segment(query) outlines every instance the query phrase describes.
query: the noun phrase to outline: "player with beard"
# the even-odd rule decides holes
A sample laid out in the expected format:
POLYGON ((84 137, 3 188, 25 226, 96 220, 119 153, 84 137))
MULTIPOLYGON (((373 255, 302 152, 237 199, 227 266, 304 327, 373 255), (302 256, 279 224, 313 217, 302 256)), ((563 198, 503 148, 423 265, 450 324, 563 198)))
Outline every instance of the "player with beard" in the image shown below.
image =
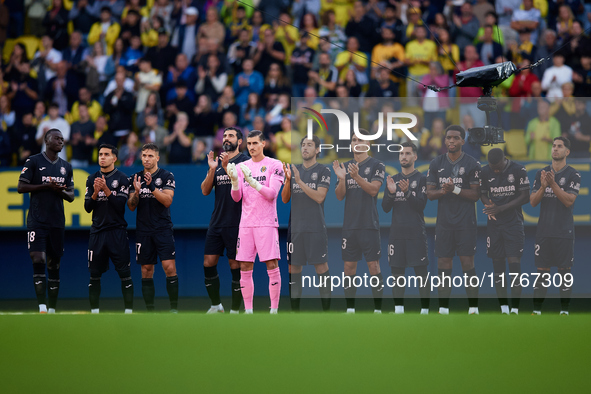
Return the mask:
POLYGON ((401 172, 393 176, 387 175, 387 185, 382 202, 382 207, 386 213, 392 210, 392 222, 390 230, 388 250, 388 259, 395 282, 392 288, 395 305, 395 314, 404 314, 404 299, 405 287, 399 286, 397 278, 405 275, 406 267, 413 267, 416 275, 422 279, 418 283, 421 300, 421 314, 429 314, 430 291, 427 285, 429 260, 428 259, 427 241, 424 217, 424 210, 427 202, 426 189, 426 176, 415 169, 414 165, 417 158, 417 146, 411 142, 403 142, 402 150, 399 154, 399 161, 401 165, 401 172))
POLYGON ((84 207, 87 212, 92 214, 92 223, 88 251, 88 266, 90 274, 89 293, 89 299, 92 313, 99 313, 99 301, 101 290, 101 275, 109 269, 109 258, 111 259, 120 278, 126 314, 132 313, 133 305, 133 285, 131 276, 129 243, 126 229, 127 225, 125 218, 125 207, 128 199, 130 182, 128 177, 113 166, 117 160, 118 151, 116 147, 108 144, 99 145, 98 160, 101 169, 87 178, 84 207))
POLYGON ((63 199, 71 203, 74 199, 74 188, 72 166, 57 155, 64 148, 64 138, 59 129, 49 129, 44 136, 46 150, 27 159, 21 172, 17 188, 18 193, 30 193, 30 205, 27 217, 27 237, 29 254, 33 264, 33 277, 40 313, 55 313, 60 284, 59 268, 64 249, 65 218, 63 199), (46 304, 46 291, 49 303, 46 304), (47 267, 48 281, 46 277, 46 265, 47 267), (46 288, 49 281, 49 289, 46 288))
POLYGON ((481 196, 480 187, 480 178, 481 166, 476 160, 462 151, 462 147, 465 142, 465 131, 461 126, 451 125, 445 131, 445 143, 448 152, 437 157, 431 161, 427 177, 427 197, 431 200, 438 200, 435 242, 435 254, 438 259, 439 274, 442 278, 442 284, 438 287, 440 314, 449 314, 449 299, 451 292, 451 275, 454 255, 459 256, 466 281, 465 286, 469 304, 469 314, 478 314, 478 287, 469 285, 475 275, 474 258, 476 251, 477 236, 476 203, 481 196))
POLYGON ((502 314, 518 313, 522 288, 520 281, 521 268, 520 261, 524 248, 525 238, 522 205, 529 202, 529 182, 526 169, 520 164, 507 159, 502 149, 494 148, 489 151, 488 156, 489 164, 482 168, 481 181, 481 200, 485 206, 484 213, 488 215, 487 232, 487 256, 493 259, 493 268, 495 275, 495 287, 501 308, 502 314), (507 295, 507 285, 511 286, 512 305, 510 311, 507 295), (508 264, 511 275, 509 280, 505 279, 505 258, 508 264))
POLYGON ((229 163, 227 167, 229 176, 232 184, 231 195, 234 201, 238 202, 242 200, 242 211, 240 220, 236 260, 240 262, 241 276, 240 283, 247 315, 253 313, 253 305, 254 285, 252 277, 254 264, 257 254, 260 261, 266 264, 269 278, 269 290, 271 305, 270 314, 276 314, 278 309, 281 287, 281 278, 278 263, 280 256, 276 199, 285 179, 281 161, 264 156, 263 152, 266 142, 263 133, 257 129, 248 133, 247 144, 251 159, 239 164, 239 171, 235 163, 229 163))
POLYGON ((224 249, 229 262, 232 278, 231 288, 232 300, 231 314, 238 314, 242 301, 242 295, 240 285, 240 265, 236 260, 236 250, 242 206, 241 202, 234 201, 230 193, 231 187, 231 182, 227 172, 227 167, 230 162, 235 165, 249 160, 248 156, 240 152, 239 148, 243 140, 242 132, 238 128, 231 127, 224 129, 223 142, 223 151, 216 159, 213 152, 209 152, 208 157, 209 170, 201 186, 202 193, 207 197, 215 186, 215 195, 214 208, 206 235, 204 258, 204 268, 205 286, 211 301, 211 306, 207 313, 224 313, 220 297, 220 282, 217 267, 219 257, 224 255, 224 249))
POLYGON ((141 157, 144 170, 137 173, 131 178, 130 196, 127 204, 132 212, 137 208, 136 231, 136 263, 141 264, 142 278, 142 292, 148 312, 154 310, 155 287, 153 278, 154 274, 154 267, 159 256, 166 276, 166 287, 169 297, 171 312, 178 313, 178 278, 175 261, 175 244, 170 209, 173 200, 175 187, 175 179, 173 173, 158 167, 159 155, 159 147, 151 142, 142 146, 141 151, 141 157))
MULTIPOLYGON (((344 281, 344 288, 347 306, 347 313, 355 313, 355 302, 356 288, 353 280, 356 274, 358 261, 365 257, 371 277, 372 291, 374 299, 374 313, 381 313, 383 286, 383 280, 379 263, 381 252, 379 219, 377 209, 377 196, 385 177, 385 165, 380 161, 369 156, 366 150, 367 143, 354 134, 351 139, 351 147, 354 153, 354 159, 341 165, 336 159, 333 163, 333 168, 338 179, 335 192, 339 201, 345 200, 344 216, 342 234, 342 258, 344 262, 344 273, 347 277, 344 281)), ((359 132, 364 135, 370 134, 365 130, 360 128, 359 132)))
POLYGON ((575 201, 580 191, 581 176, 575 169, 566 163, 566 158, 570 152, 570 141, 563 137, 556 137, 553 142, 552 151, 552 164, 537 172, 530 198, 531 205, 535 207, 540 204, 540 215, 537 227, 534 253, 536 266, 540 275, 534 285, 534 309, 533 314, 540 315, 542 306, 548 288, 554 281, 550 276, 551 267, 557 267, 560 277, 561 315, 567 315, 572 291, 572 276, 571 271, 574 260, 574 248, 575 234, 573 212, 575 201))
POLYGON ((287 251, 287 259, 289 264, 290 276, 291 305, 293 311, 299 311, 302 288, 302 267, 308 263, 314 265, 320 283, 319 287, 323 311, 329 311, 331 298, 330 277, 328 263, 328 239, 324 214, 324 203, 330 184, 331 173, 329 169, 316 161, 320 148, 321 141, 316 135, 312 139, 302 138, 300 148, 303 164, 295 165, 284 164, 283 168, 286 175, 286 184, 282 192, 282 202, 287 203, 291 200, 291 211, 288 228, 287 251))

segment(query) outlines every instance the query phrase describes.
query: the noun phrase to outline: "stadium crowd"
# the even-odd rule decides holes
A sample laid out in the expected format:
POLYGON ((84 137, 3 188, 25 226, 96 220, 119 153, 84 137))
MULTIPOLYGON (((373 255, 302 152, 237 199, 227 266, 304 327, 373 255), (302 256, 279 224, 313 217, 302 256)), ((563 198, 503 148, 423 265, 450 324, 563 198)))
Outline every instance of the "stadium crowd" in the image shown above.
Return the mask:
MULTIPOLYGON (((458 88, 435 93, 403 77, 407 76, 428 85, 451 86, 458 71, 508 60, 521 67, 551 55, 551 61, 513 76, 493 90, 501 102, 503 127, 511 132, 511 143, 524 145, 518 159, 549 160, 553 138, 562 135, 572 140, 571 157, 589 158, 591 136, 590 106, 578 97, 591 97, 591 38, 584 32, 591 27, 591 2, 575 0, 480 0, 464 1, 366 0, 132 0, 4 0, 0 2, 0 44, 3 56, 0 77, 0 166, 21 166, 28 157, 41 151, 45 132, 54 127, 61 130, 68 146, 60 154, 78 168, 97 162, 97 145, 109 143, 120 147, 119 165, 128 166, 140 163, 140 145, 153 142, 160 147, 161 163, 206 163, 209 150, 221 151, 224 128, 234 126, 245 132, 262 129, 270 143, 265 154, 290 163, 292 147, 300 142, 302 122, 291 117, 291 97, 306 97, 313 105, 331 97, 407 97, 406 103, 422 114, 420 124, 413 129, 419 145, 419 159, 429 160, 444 152, 443 131, 454 119, 467 128, 484 125, 485 117, 473 104, 482 93, 481 88, 458 88)), ((395 102, 379 109, 372 105, 372 98, 350 104, 364 113, 368 128, 377 127, 377 111, 397 109, 395 102)), ((485 155, 479 146, 465 144, 465 152, 479 159, 485 155)), ((325 162, 335 159, 327 154, 325 162)))

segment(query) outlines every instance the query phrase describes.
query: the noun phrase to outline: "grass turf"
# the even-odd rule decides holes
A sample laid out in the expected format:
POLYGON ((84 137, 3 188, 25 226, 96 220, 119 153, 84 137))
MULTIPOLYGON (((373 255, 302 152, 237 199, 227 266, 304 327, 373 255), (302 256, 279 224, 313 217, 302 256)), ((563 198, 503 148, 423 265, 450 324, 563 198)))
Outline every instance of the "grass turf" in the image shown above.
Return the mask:
POLYGON ((591 314, 560 316, 556 314, 507 316, 495 312, 468 317, 464 311, 445 316, 410 313, 402 315, 359 313, 355 315, 310 313, 269 315, 262 312, 251 316, 205 315, 201 312, 173 314, 165 313, 124 315, 120 313, 93 315, 42 315, 0 316, 0 384, 3 393, 25 393, 41 391, 48 393, 116 393, 257 392, 357 392, 369 390, 384 390, 402 392, 466 392, 498 392, 501 388, 511 392, 580 392, 588 390, 587 363, 591 348, 588 336, 591 314))

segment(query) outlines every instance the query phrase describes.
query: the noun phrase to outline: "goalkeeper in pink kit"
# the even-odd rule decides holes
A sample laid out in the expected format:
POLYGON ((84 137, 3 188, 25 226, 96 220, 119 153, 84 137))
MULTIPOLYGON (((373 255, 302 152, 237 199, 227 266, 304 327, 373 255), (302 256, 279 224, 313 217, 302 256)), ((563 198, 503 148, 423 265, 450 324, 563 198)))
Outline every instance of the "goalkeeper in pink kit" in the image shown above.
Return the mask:
POLYGON ((241 274, 240 282, 246 313, 251 314, 253 310, 253 301, 254 287, 252 275, 254 263, 257 253, 260 261, 266 264, 269 277, 269 289, 271 304, 270 313, 277 314, 281 288, 281 279, 278 264, 280 257, 276 201, 284 180, 283 166, 281 161, 267 157, 263 153, 265 139, 262 131, 254 130, 247 135, 247 148, 251 156, 250 160, 241 163, 237 166, 232 163, 228 164, 227 171, 232 183, 231 197, 237 202, 242 199, 242 211, 238 235, 236 260, 240 262, 241 274))

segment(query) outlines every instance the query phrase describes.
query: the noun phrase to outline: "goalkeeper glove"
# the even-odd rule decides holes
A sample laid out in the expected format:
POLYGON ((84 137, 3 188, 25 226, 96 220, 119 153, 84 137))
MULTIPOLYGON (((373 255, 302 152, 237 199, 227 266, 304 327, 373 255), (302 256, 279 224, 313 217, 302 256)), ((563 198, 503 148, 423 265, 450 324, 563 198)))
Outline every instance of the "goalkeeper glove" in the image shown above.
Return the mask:
POLYGON ((248 184, 256 190, 259 191, 262 187, 262 186, 257 180, 252 177, 251 170, 245 165, 241 163, 239 165, 241 170, 244 175, 244 178, 248 184))
POLYGON ((232 190, 237 190, 239 189, 238 176, 236 165, 233 163, 229 163, 227 166, 227 173, 230 178, 232 185, 232 190))

